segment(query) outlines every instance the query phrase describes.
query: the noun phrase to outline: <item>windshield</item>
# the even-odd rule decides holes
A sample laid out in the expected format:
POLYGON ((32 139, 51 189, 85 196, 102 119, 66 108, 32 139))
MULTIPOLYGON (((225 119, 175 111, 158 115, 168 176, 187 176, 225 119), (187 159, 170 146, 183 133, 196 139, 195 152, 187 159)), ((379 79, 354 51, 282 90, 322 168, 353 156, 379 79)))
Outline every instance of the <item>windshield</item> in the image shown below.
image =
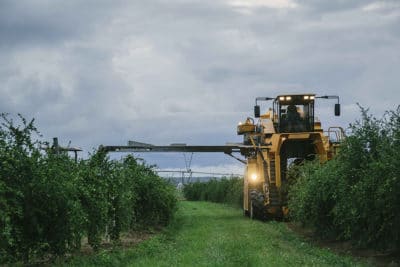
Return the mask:
POLYGON ((313 115, 313 103, 308 103, 306 104, 302 104, 298 105, 290 104, 287 105, 279 104, 279 128, 280 132, 299 132, 312 131, 314 122, 313 115))

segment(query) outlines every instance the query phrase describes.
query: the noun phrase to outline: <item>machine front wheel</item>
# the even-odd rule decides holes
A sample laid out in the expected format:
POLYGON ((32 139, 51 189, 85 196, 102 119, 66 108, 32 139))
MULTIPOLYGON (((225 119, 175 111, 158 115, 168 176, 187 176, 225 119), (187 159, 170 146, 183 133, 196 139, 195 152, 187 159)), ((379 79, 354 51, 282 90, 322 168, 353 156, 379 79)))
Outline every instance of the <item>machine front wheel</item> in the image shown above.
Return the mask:
POLYGON ((250 207, 249 216, 251 219, 255 219, 255 215, 254 208, 255 210, 254 205, 252 200, 250 203, 250 207))

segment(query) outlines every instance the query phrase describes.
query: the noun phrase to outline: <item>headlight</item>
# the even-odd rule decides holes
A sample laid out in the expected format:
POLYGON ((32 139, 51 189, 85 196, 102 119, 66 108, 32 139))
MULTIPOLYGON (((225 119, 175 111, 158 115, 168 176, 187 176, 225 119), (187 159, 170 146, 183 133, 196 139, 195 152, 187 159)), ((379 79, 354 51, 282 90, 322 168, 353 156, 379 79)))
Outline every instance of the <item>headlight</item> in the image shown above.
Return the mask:
POLYGON ((251 176, 252 181, 256 181, 257 179, 257 174, 255 173, 254 172, 251 176))
POLYGON ((280 101, 284 101, 285 99, 285 97, 284 96, 280 96, 279 99, 280 101))
POLYGON ((304 96, 304 99, 307 100, 309 99, 309 96, 304 96))
POLYGON ((310 99, 313 100, 314 100, 315 97, 314 96, 310 96, 310 99))
POLYGON ((291 100, 291 96, 286 96, 286 100, 289 101, 291 100))

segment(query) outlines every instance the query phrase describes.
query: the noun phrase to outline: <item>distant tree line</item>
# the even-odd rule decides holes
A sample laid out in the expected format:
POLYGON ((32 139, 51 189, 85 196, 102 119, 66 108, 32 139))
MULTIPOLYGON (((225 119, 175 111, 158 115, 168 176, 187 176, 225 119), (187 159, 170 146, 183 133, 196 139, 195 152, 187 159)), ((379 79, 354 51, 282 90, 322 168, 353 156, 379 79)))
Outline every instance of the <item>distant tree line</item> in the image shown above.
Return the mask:
POLYGON ((119 242, 121 232, 168 224, 173 214, 177 203, 175 189, 144 163, 138 163, 134 157, 128 156, 119 161, 111 160, 101 151, 94 152, 89 157, 76 163, 65 154, 53 153, 49 151, 45 154, 40 148, 40 142, 34 141, 32 136, 38 134, 33 121, 27 121, 20 115, 17 126, 8 115, 2 114, 0 129, 0 264, 21 261, 28 263, 34 262, 45 256, 55 257, 80 249, 83 236, 88 238, 88 242, 93 249, 98 249, 103 237, 107 234, 113 242, 119 242))
POLYGON ((229 204, 235 206, 241 207, 243 202, 243 178, 234 177, 230 178, 213 179, 206 182, 197 182, 185 185, 183 189, 184 195, 187 200, 196 201, 209 201, 219 203, 224 203, 229 204))

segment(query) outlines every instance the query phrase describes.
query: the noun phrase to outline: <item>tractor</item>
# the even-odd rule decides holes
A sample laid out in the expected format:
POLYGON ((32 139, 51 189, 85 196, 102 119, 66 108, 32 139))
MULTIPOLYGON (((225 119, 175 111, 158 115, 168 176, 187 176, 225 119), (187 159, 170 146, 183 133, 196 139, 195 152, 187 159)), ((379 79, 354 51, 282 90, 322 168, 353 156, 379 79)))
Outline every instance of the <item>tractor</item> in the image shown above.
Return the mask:
POLYGON ((288 179, 287 174, 289 165, 298 164, 306 160, 318 160, 322 163, 330 159, 337 154, 340 148, 340 143, 345 135, 342 127, 330 127, 326 133, 322 130, 320 121, 314 116, 314 106, 316 98, 329 99, 337 99, 334 112, 336 116, 340 116, 339 96, 317 96, 313 94, 291 94, 289 95, 280 95, 275 98, 261 97, 256 98, 256 104, 254 108, 254 117, 259 119, 256 124, 252 118, 248 118, 244 123, 240 123, 237 127, 237 133, 243 136, 243 144, 252 146, 254 148, 243 151, 247 161, 244 179, 244 195, 243 208, 246 215, 259 218, 284 218, 288 215, 287 200, 287 192, 283 189, 288 187, 288 179), (260 107, 257 102, 273 100, 273 106, 264 114, 260 114, 260 107))

